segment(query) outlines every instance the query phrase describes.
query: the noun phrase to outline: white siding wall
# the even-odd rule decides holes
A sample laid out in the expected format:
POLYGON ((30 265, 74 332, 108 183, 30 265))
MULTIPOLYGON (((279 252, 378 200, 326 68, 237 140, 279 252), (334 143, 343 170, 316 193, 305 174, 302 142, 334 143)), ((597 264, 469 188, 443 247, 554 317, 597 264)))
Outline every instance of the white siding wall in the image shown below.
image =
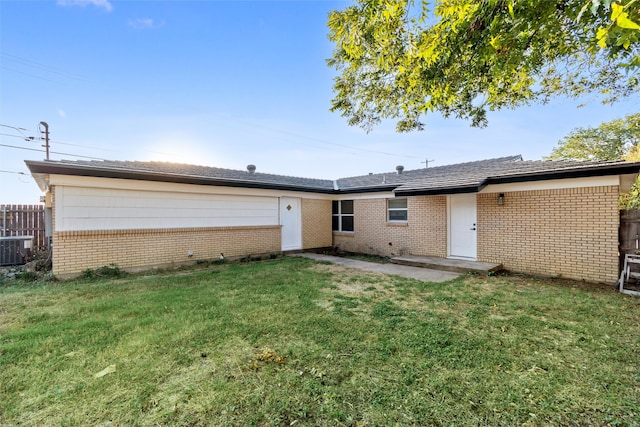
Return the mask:
POLYGON ((57 186, 55 196, 56 211, 55 215, 56 231, 89 230, 116 230, 230 226, 249 226, 278 225, 278 197, 244 196, 224 194, 206 194, 160 191, 153 191, 63 186, 57 186))

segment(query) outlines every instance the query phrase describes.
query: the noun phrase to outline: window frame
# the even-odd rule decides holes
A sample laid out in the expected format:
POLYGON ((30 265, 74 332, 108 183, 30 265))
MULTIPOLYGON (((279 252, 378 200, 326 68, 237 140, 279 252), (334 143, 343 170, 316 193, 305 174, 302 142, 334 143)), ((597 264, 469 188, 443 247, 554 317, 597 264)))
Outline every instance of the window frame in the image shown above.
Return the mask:
POLYGON ((388 198, 387 201, 387 222, 392 223, 408 223, 408 198, 388 198), (396 213, 400 212, 404 212, 404 219, 392 219, 391 214, 392 212, 396 213), (404 207, 391 207, 392 202, 398 202, 400 201, 404 201, 404 207))
POLYGON ((353 199, 348 199, 344 200, 332 200, 332 231, 336 232, 349 233, 353 233, 355 230, 355 211, 354 204, 355 204, 353 199), (343 218, 351 218, 351 230, 345 230, 343 218), (343 207, 343 202, 351 202, 351 209, 343 207), (333 226, 335 225, 334 219, 337 219, 337 229, 333 226), (344 213, 343 210, 351 210, 351 213, 344 213), (335 208, 337 205, 337 213, 335 208))

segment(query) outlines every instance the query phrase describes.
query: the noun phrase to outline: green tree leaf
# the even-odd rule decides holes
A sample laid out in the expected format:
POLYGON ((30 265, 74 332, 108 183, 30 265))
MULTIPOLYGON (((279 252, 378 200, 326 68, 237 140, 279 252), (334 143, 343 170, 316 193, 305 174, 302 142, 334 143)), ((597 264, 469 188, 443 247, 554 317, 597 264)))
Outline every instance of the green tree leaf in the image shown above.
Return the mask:
POLYGON ((426 1, 418 4, 411 0, 356 0, 354 4, 329 15, 329 38, 334 44, 334 51, 327 63, 337 71, 331 110, 341 113, 350 123, 370 130, 384 119, 396 120, 398 131, 423 130, 422 118, 429 112, 438 111, 444 116, 469 120, 473 126, 485 126, 487 111, 544 103, 557 96, 578 97, 602 93, 602 101, 608 104, 640 92, 640 31, 634 27, 640 15, 640 0, 605 1, 595 0, 567 1, 511 0, 492 0, 477 2, 462 0, 441 0, 434 2, 432 11, 426 1))
POLYGON ((627 14, 623 12, 617 19, 616 22, 617 25, 622 28, 631 29, 637 30, 640 29, 640 25, 636 23, 629 19, 627 14))
POLYGON ((638 155, 638 149, 640 145, 640 112, 623 118, 600 124, 597 128, 577 128, 573 130, 559 142, 550 155, 544 158, 550 160, 601 160, 606 161, 628 159, 638 155))
MULTIPOLYGON (((608 161, 617 160, 640 161, 640 112, 623 118, 600 124, 597 128, 576 128, 568 135, 564 137, 546 158, 548 160, 601 160, 608 161)), ((640 177, 634 184, 630 192, 621 196, 619 205, 623 209, 635 209, 640 207, 640 177)))

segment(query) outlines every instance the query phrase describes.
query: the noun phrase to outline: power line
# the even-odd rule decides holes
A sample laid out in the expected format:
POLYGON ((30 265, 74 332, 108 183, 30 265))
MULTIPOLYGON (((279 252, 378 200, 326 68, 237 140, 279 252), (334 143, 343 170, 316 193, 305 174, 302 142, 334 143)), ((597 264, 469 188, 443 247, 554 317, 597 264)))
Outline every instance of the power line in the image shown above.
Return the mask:
POLYGON ((55 151, 50 151, 51 154, 56 154, 64 156, 69 156, 74 157, 87 159, 104 161, 108 161, 107 159, 96 157, 90 156, 86 156, 68 153, 59 152, 55 151))
MULTIPOLYGON (((40 137, 34 137, 25 135, 23 131, 33 132, 33 131, 23 128, 4 124, 0 124, 0 127, 4 127, 14 129, 21 133, 22 136, 4 133, 0 133, 0 136, 10 137, 23 139, 29 141, 44 141, 44 138, 40 137)), ((66 142, 49 140, 51 144, 56 144, 102 151, 113 152, 122 152, 125 150, 120 150, 104 148, 80 144, 66 142)), ((150 153, 167 155, 171 155, 171 153, 165 153, 147 150, 142 150, 150 153)), ((43 132, 39 130, 38 132, 43 132)))
POLYGON ((4 70, 24 75, 38 79, 54 83, 62 84, 64 85, 65 83, 60 81, 47 78, 33 74, 22 71, 17 70, 4 66, 0 66, 0 68, 4 69, 4 70))
POLYGON ((69 143, 58 141, 53 141, 53 140, 49 142, 52 144, 56 144, 69 146, 83 148, 97 150, 101 151, 116 152, 122 151, 124 150, 119 150, 103 148, 95 147, 84 145, 79 144, 69 143))
MULTIPOLYGON (((400 157, 418 159, 418 157, 391 153, 342 144, 334 143, 317 138, 300 135, 295 133, 253 124, 257 127, 262 127, 263 129, 278 133, 287 134, 298 138, 311 140, 326 144, 337 146, 349 149, 369 152, 377 154, 382 154, 396 157, 400 157)), ((58 141, 52 140, 51 143, 95 150, 111 152, 124 152, 125 150, 110 149, 72 143, 58 141)), ((149 153, 167 155, 171 155, 174 153, 168 153, 149 150, 140 150, 149 153)))
MULTIPOLYGON (((236 118, 236 120, 246 123, 254 127, 265 129, 265 130, 292 136, 298 138, 318 142, 324 144, 345 148, 350 150, 354 150, 396 157, 401 157, 406 158, 417 159, 420 157, 387 152, 332 142, 317 138, 303 135, 292 132, 261 125, 256 123, 236 118)), ((107 152, 123 152, 126 150, 121 150, 104 148, 80 144, 50 140, 50 144, 56 144, 107 152)), ((54 153, 57 154, 62 154, 76 157, 80 157, 92 159, 105 160, 101 158, 89 156, 83 156, 66 153, 54 153)), ((142 151, 154 154, 171 155, 173 154, 149 150, 140 150, 142 151)), ((43 141, 43 137, 25 137, 25 140, 38 141, 43 141)), ((27 129, 6 125, 0 124, 0 126, 16 129, 27 129)), ((17 138, 21 138, 16 135, 4 134, 0 133, 0 135, 17 138)), ((39 152, 44 150, 35 150, 39 152)))
MULTIPOLYGON (((0 124, 0 127, 3 127, 13 129, 19 132, 25 140, 33 140, 36 138, 31 136, 28 136, 23 132, 28 130, 25 128, 13 126, 12 125, 0 124)), ((1 134, 5 136, 17 137, 19 136, 7 134, 1 134)), ((31 131, 29 131, 29 132, 33 132, 31 131)))
MULTIPOLYGON (((72 143, 57 141, 50 140, 50 144, 55 144, 68 146, 88 149, 101 151, 112 152, 122 152, 125 150, 120 150, 104 148, 98 147, 72 143)), ((37 142, 44 141, 44 138, 40 137, 32 137, 24 135, 22 136, 4 133, 0 133, 0 136, 10 137, 14 138, 23 139, 27 141, 37 142)), ((150 153, 167 155, 171 155, 171 153, 166 153, 154 151, 146 150, 142 150, 150 153)), ((0 126, 5 127, 16 129, 27 130, 23 128, 17 128, 12 126, 0 124, 0 126)))
POLYGON ((9 145, 4 144, 0 144, 1 147, 13 148, 18 149, 29 151, 45 152, 44 151, 44 150, 33 148, 22 147, 9 145))
MULTIPOLYGON (((51 154, 55 154, 74 157, 106 161, 107 159, 90 156, 86 156, 68 153, 58 152, 54 151, 50 151, 51 154)), ((43 152, 46 153, 46 150, 40 149, 31 148, 15 146, 4 144, 0 144, 0 147, 4 147, 24 150, 29 151, 43 152)))
MULTIPOLYGON (((4 170, 0 170, 0 173, 5 173, 21 175, 27 177, 30 175, 28 174, 23 172, 11 171, 4 170)), ((29 180, 25 181, 19 176, 18 179, 22 184, 26 184, 29 183, 29 180)))
POLYGON ((27 175, 26 173, 22 172, 12 171, 4 170, 0 170, 0 173, 7 173, 23 175, 27 175))
POLYGON ((38 137, 28 137, 16 135, 1 133, 0 132, 0 136, 3 136, 17 138, 27 141, 37 141, 42 139, 38 137))
POLYGON ((0 124, 1 127, 6 127, 14 129, 21 131, 26 131, 27 129, 4 124, 0 124))
POLYGON ((24 58, 11 54, 3 52, 0 52, 0 55, 4 56, 8 60, 29 67, 43 71, 49 73, 56 74, 62 77, 82 81, 88 81, 82 77, 68 72, 62 69, 54 67, 41 63, 24 58))
POLYGON ((336 143, 313 137, 297 134, 296 133, 282 130, 268 127, 244 120, 240 119, 235 119, 237 120, 251 125, 252 126, 270 131, 287 135, 293 136, 297 138, 305 139, 318 142, 325 144, 346 148, 353 150, 358 150, 377 154, 381 154, 396 157, 400 157, 407 158, 418 159, 419 157, 386 152, 364 148, 349 145, 345 144, 336 143))

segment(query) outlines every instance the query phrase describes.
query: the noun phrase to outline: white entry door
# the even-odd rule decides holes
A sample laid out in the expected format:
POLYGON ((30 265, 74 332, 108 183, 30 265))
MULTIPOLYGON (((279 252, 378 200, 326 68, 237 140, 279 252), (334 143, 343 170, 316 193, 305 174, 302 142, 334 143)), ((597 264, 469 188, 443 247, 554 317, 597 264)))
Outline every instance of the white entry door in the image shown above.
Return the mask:
POLYGON ((451 195, 449 199, 449 255, 452 257, 466 258, 475 260, 477 255, 477 219, 476 194, 461 194, 457 195, 451 195))
POLYGON ((286 251, 302 249, 302 235, 301 212, 301 203, 299 198, 282 197, 280 200, 280 221, 282 237, 282 250, 286 251))

